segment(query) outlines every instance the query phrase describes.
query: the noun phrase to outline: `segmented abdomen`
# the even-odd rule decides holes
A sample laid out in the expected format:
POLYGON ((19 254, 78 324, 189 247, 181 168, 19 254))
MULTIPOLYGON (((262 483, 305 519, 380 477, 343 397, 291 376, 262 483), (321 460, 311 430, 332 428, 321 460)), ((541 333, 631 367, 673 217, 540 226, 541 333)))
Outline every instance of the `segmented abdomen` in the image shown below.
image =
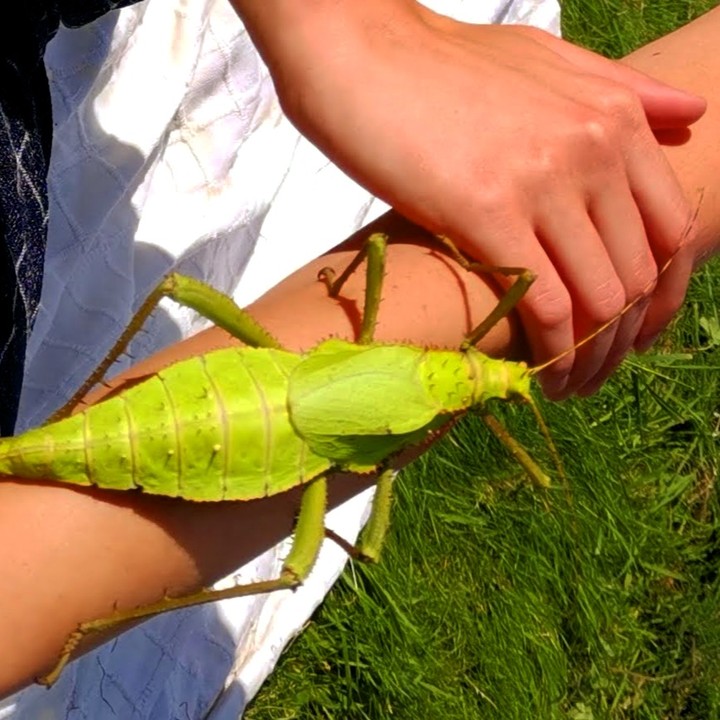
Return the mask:
POLYGON ((291 427, 286 410, 288 375, 301 359, 299 355, 271 349, 233 348, 216 351, 178 363, 123 393, 70 418, 0 442, 0 475, 53 480, 117 489, 140 488, 146 492, 195 500, 251 499, 282 492, 325 471, 330 461, 312 453, 291 427))

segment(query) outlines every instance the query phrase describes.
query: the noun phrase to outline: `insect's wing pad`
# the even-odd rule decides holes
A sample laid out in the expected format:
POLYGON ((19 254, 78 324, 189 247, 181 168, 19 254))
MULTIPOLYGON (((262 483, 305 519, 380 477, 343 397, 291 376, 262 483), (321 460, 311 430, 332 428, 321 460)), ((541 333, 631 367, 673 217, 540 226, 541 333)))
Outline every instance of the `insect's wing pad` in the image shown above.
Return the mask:
POLYGON ((291 422, 302 436, 315 435, 350 436, 412 433, 432 421, 437 413, 437 408, 420 380, 418 366, 423 354, 421 349, 395 345, 362 346, 332 339, 318 346, 292 372, 289 383, 288 399, 291 422))

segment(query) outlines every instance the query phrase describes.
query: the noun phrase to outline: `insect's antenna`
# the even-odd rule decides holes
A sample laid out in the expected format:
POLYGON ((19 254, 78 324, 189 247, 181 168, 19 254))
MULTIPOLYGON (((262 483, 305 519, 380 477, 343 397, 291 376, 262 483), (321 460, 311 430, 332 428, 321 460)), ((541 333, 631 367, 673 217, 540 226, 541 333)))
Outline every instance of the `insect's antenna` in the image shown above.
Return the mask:
MULTIPOLYGON (((528 370, 531 375, 535 375, 545 369, 589 342, 616 322, 641 301, 646 299, 652 287, 655 283, 655 281, 650 285, 636 298, 630 302, 612 319, 604 323, 590 334, 571 347, 549 360, 528 370)), ((704 193, 704 189, 701 189, 697 205, 682 234, 682 240, 686 239, 695 225, 697 220, 702 203, 704 193)), ((658 278, 666 271, 671 264, 682 247, 682 242, 681 247, 668 259, 659 271, 657 275, 658 278)))
MULTIPOLYGON (((651 286, 648 286, 647 290, 639 295, 636 299, 625 305, 623 309, 611 319, 604 323, 590 334, 575 344, 546 362, 529 369, 529 375, 535 375, 586 344, 614 324, 621 318, 640 301, 646 298, 651 286)), ((665 264, 658 275, 665 271, 672 259, 671 257, 665 264)))

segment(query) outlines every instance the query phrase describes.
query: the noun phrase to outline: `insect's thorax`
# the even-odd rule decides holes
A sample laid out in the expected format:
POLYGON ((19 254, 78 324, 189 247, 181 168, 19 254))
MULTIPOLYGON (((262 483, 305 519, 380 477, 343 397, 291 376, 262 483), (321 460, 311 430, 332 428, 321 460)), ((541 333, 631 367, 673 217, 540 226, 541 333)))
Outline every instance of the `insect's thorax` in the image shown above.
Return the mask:
POLYGON ((493 398, 506 399, 513 397, 528 397, 530 393, 530 376, 526 363, 515 363, 491 358, 473 348, 463 352, 443 351, 427 351, 422 360, 421 369, 426 390, 446 412, 453 412, 481 405, 493 398))

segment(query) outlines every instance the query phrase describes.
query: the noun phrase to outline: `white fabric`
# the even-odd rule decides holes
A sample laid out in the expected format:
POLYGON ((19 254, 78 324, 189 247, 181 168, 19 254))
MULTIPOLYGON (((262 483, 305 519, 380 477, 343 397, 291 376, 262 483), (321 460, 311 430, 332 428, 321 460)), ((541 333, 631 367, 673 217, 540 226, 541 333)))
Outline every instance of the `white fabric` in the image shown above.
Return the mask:
MULTIPOLYGON (((170 267, 203 279, 245 304, 378 214, 384 207, 348 179, 295 131, 282 114, 267 71, 225 0, 152 0, 107 16, 82 30, 61 30, 46 55, 55 111, 55 133, 50 174, 51 202, 50 235, 41 310, 30 342, 19 429, 37 424, 64 401, 97 364, 127 322, 133 308, 170 267)), ((30 688, 0 703, 0 719, 31 720, 78 719, 164 720, 170 718, 236 719, 272 669, 285 644, 298 632, 341 571, 346 557, 336 546, 327 542, 312 576, 300 590, 219 603, 155 618, 70 665, 53 689, 30 688)), ((486 1, 432 0, 433 8, 475 22, 525 22, 559 32, 559 11, 555 0, 486 1)), ((185 310, 163 305, 130 350, 136 359, 199 328, 202 322, 185 310)), ((329 525, 349 539, 355 538, 370 496, 366 492, 330 514, 329 525)), ((239 570, 228 582, 243 582, 276 575, 288 547, 285 542, 239 570)))

